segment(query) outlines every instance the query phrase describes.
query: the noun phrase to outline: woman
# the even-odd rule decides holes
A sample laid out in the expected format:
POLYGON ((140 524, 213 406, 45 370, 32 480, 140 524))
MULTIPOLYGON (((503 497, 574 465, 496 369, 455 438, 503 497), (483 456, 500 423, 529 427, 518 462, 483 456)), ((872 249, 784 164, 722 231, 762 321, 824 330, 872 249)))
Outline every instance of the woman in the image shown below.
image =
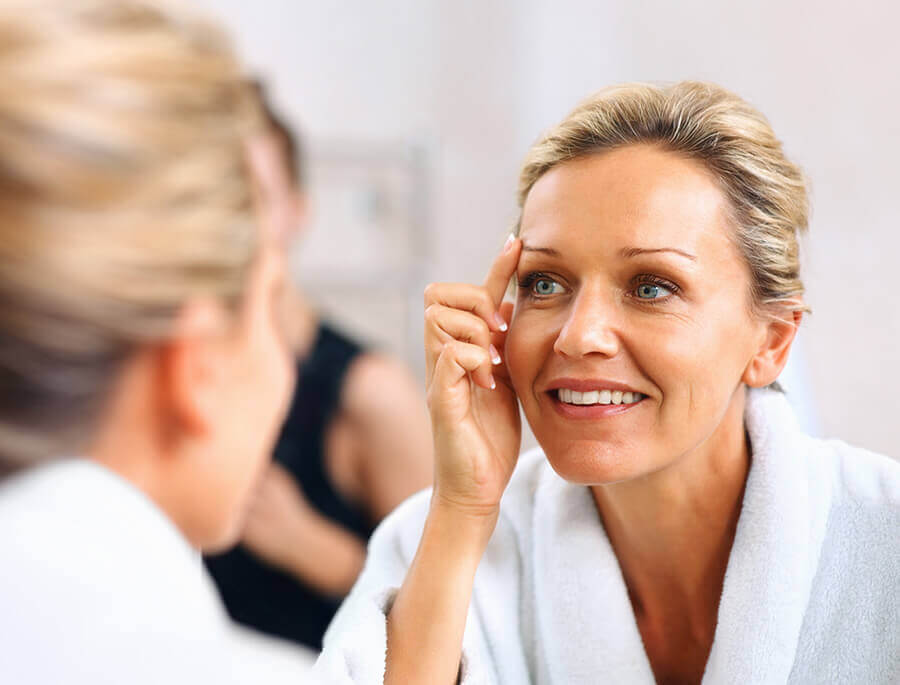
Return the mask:
POLYGON ((776 383, 805 310, 798 261, 798 235, 807 225, 805 183, 762 116, 741 99, 711 84, 682 83, 666 87, 638 84, 610 88, 587 100, 531 148, 521 175, 518 231, 494 262, 483 287, 437 283, 426 290, 426 344, 436 456, 435 489, 406 503, 373 536, 367 568, 330 629, 320 667, 340 681, 397 683, 444 682, 482 683, 727 683, 896 682, 900 677, 900 543, 900 467, 888 459, 837 443, 813 440, 800 432, 776 383), (541 448, 518 459, 517 397, 541 448), (511 275, 518 283, 515 303, 500 303, 511 275))
MULTIPOLYGON (((274 459, 254 496, 241 539, 241 545, 224 554, 205 559, 232 619, 252 628, 320 650, 324 632, 361 571, 365 557, 365 544, 377 524, 403 500, 431 483, 432 457, 427 411, 421 393, 408 370, 394 360, 368 350, 324 321, 289 278, 282 292, 282 312, 287 343, 296 361, 297 386, 274 450, 274 459)), ((267 104, 265 94, 258 88, 269 130, 254 149, 266 171, 263 198, 271 212, 281 254, 286 261, 306 222, 305 176, 297 139, 267 104)))
POLYGON ((230 624, 196 551, 222 549, 237 540, 253 486, 263 473, 293 385, 290 357, 275 321, 284 271, 261 227, 272 222, 253 210, 255 190, 244 149, 262 129, 259 107, 231 52, 216 32, 179 11, 148 0, 33 0, 0 4, 0 466, 0 546, 3 550, 0 590, 0 682, 13 683, 299 682, 297 655, 244 635, 230 624))

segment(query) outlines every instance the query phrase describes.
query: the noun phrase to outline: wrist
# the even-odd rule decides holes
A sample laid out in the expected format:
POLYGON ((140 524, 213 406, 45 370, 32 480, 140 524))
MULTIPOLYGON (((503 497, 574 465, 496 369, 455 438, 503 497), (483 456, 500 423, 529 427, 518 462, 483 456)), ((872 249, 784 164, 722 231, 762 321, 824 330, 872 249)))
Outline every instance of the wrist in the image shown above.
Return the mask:
POLYGON ((492 506, 469 503, 445 497, 440 493, 434 491, 431 501, 426 528, 434 531, 437 536, 442 538, 449 551, 462 556, 475 555, 479 560, 490 539, 499 517, 499 505, 492 506))

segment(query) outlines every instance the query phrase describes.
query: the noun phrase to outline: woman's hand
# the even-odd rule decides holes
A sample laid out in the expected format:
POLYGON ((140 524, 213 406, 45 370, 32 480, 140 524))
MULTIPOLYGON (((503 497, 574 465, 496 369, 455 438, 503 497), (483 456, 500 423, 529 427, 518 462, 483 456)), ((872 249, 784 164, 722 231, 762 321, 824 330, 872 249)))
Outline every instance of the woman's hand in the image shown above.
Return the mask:
POLYGON ((496 523, 500 500, 512 474, 520 445, 521 429, 516 397, 498 351, 503 349, 512 304, 501 304, 506 287, 517 266, 522 243, 511 237, 489 271, 483 287, 460 284, 433 284, 425 290, 426 319, 425 334, 428 395, 435 445, 435 484, 430 508, 416 554, 388 616, 385 685, 458 681, 462 640, 476 570, 496 523))
POLYGON ((435 443, 434 503, 469 514, 495 516, 502 495, 515 466, 521 439, 521 426, 517 400, 508 376, 505 361, 500 358, 513 305, 502 300, 510 279, 515 272, 521 250, 521 241, 510 236, 503 250, 491 266, 483 286, 451 283, 430 284, 425 292, 425 345, 427 368, 427 390, 435 443))

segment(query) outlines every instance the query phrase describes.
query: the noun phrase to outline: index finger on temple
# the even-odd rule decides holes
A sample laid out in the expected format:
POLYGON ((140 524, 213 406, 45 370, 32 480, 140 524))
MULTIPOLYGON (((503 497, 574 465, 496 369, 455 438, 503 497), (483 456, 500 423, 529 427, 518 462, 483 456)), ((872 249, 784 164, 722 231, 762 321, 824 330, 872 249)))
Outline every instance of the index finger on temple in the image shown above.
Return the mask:
POLYGON ((510 234, 500 254, 496 257, 489 270, 484 283, 484 287, 492 300, 495 306, 499 308, 511 278, 516 270, 520 256, 522 243, 520 239, 510 234))

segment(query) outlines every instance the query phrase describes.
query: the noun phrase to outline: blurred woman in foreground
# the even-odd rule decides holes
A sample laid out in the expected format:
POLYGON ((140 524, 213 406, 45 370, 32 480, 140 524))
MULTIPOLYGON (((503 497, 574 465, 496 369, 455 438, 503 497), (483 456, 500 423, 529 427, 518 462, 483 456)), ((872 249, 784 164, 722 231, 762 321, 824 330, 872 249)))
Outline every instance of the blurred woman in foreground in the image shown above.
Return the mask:
POLYGON ((0 547, 3 551, 0 591, 0 682, 297 682, 298 665, 291 653, 242 636, 229 622, 195 551, 221 549, 236 541, 251 490, 265 469, 293 384, 292 364, 276 323, 283 268, 266 241, 267 218, 254 212, 254 188, 245 145, 262 127, 258 104, 221 36, 177 10, 142 0, 42 0, 0 3, 0 468, 0 547))
MULTIPOLYGON (((433 459, 428 417, 421 391, 409 371, 395 359, 370 350, 323 319, 289 276, 282 291, 282 313, 286 341, 294 359, 298 382, 274 450, 274 458, 253 497, 240 545, 224 554, 205 558, 231 617, 243 625, 319 650, 326 628, 363 567, 367 541, 376 525, 408 496, 430 485, 433 459)), ((286 261, 308 225, 306 175, 298 138, 272 109, 260 85, 259 98, 265 114, 268 134, 258 138, 253 150, 266 174, 262 182, 263 200, 271 215, 276 242, 286 261)))

